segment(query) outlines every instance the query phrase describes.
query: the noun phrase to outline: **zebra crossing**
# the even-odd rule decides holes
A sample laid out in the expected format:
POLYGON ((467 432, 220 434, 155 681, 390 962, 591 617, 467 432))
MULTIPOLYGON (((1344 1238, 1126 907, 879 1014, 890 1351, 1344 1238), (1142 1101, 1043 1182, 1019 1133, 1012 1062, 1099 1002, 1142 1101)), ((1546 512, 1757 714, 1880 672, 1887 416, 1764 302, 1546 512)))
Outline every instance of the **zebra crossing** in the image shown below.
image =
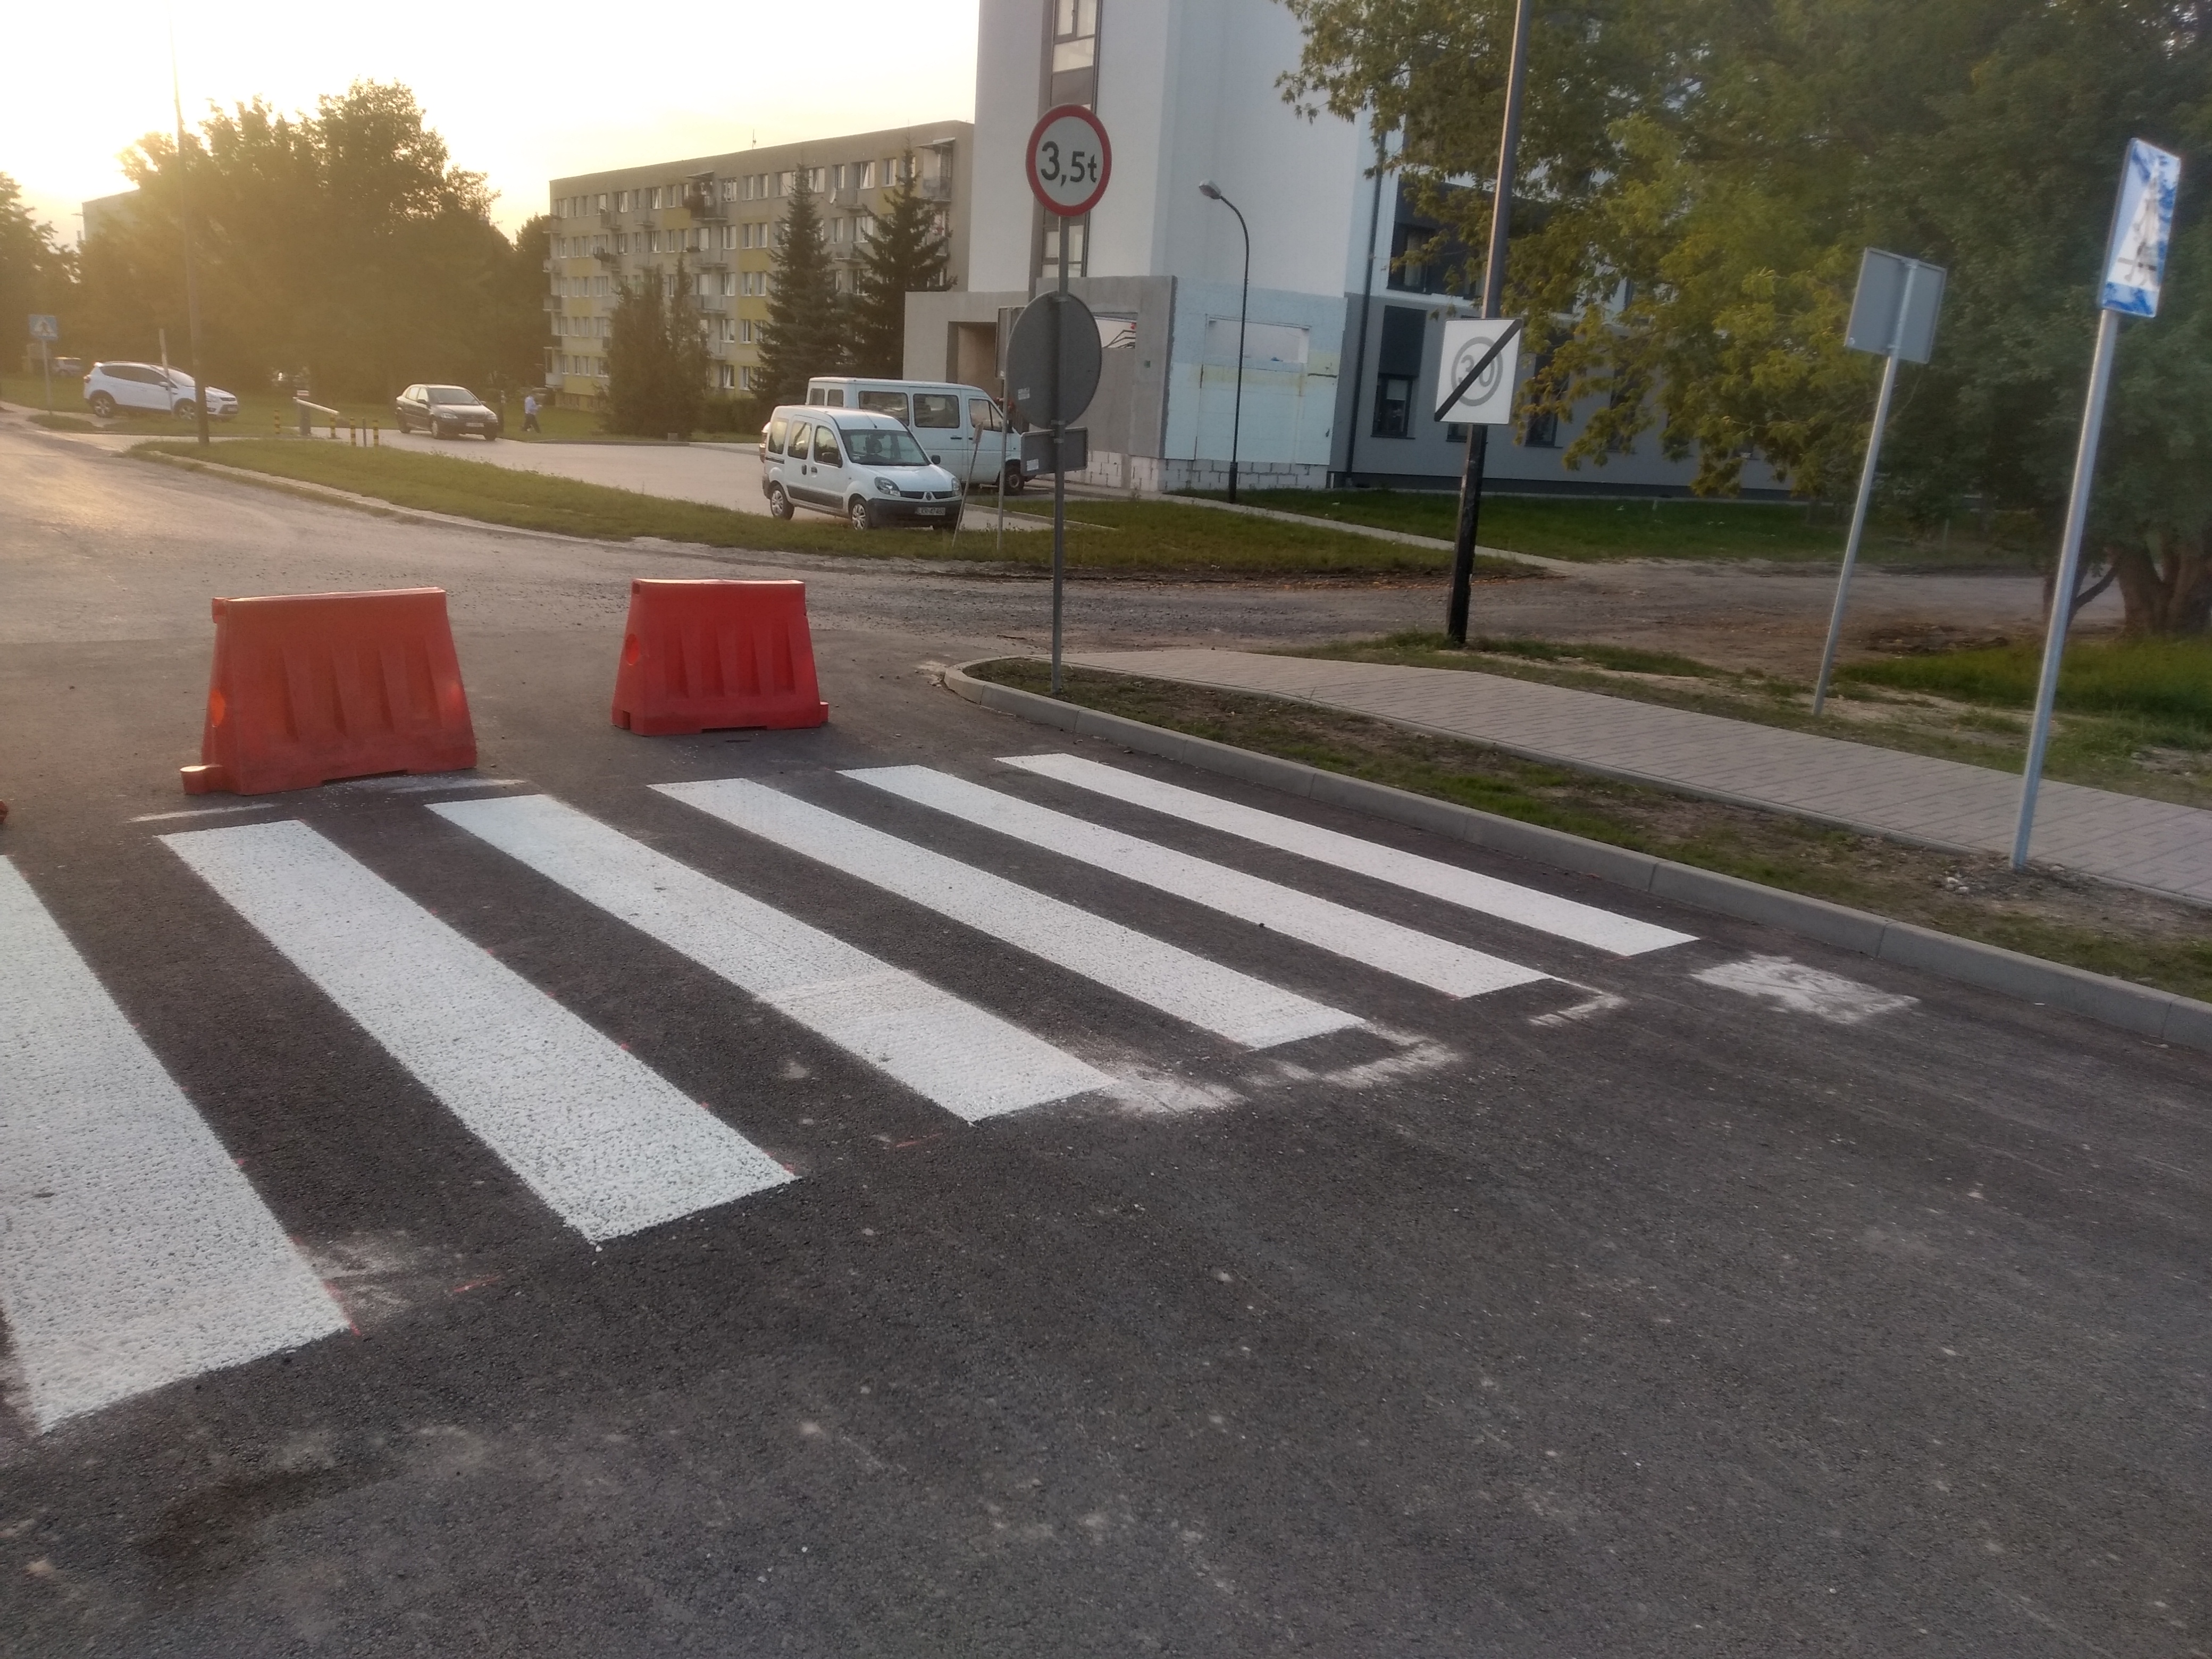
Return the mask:
MULTIPOLYGON (((1539 967, 1426 932, 1346 902, 927 766, 861 768, 823 781, 838 806, 880 804, 937 846, 750 778, 664 783, 653 791, 724 831, 963 929, 992 950, 1082 981, 1143 1014, 1143 1029, 1256 1055, 1347 1033, 1398 1042, 1377 1018, 1376 983, 1398 982, 1450 1005, 1555 981, 1591 951, 1628 957, 1689 942, 1691 935, 1071 755, 1006 760, 1077 801, 1098 797, 1220 835, 1295 856, 1341 894, 1341 873, 1440 899, 1480 920, 1485 944, 1547 960, 1539 967), (1312 955, 1293 988, 1107 914, 1118 881, 1312 955), (1012 848, 1106 876, 1105 899, 1075 904, 993 869, 1012 848)), ((234 1162, 14 864, 0 861, 0 1292, 20 1406, 40 1431, 170 1382, 308 1344, 347 1328, 347 1316, 277 1212, 234 1162)), ((561 1224, 594 1248, 799 1179, 750 1135, 313 825, 293 817, 154 832, 161 846, 428 1095, 561 1224)), ((486 795, 458 779, 451 799, 390 805, 463 833, 546 896, 562 890, 956 1120, 973 1123, 1117 1089, 1116 1050, 1079 1030, 1042 1031, 859 945, 547 793, 486 795)))

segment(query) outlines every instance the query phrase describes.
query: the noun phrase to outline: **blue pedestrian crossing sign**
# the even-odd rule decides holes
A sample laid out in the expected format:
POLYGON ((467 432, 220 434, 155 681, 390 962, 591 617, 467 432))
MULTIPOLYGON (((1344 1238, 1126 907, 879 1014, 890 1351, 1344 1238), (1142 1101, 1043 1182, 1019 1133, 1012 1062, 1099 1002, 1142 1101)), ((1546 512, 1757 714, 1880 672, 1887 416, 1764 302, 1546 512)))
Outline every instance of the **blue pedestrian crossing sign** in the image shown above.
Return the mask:
POLYGON ((2128 149, 2100 301, 2100 308, 2145 318, 2155 316, 2174 211, 2180 167, 2179 157, 2135 139, 2128 149))
POLYGON ((33 313, 29 316, 29 337, 35 341, 57 342, 59 338, 58 319, 55 315, 33 313))

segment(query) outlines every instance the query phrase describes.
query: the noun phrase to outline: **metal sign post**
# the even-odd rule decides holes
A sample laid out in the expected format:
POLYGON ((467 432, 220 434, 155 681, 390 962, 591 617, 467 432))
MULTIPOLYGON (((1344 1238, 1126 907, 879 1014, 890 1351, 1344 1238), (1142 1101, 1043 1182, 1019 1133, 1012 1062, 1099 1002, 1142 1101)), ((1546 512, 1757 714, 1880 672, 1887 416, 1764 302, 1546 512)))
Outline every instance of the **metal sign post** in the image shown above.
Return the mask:
POLYGON ((2032 835, 2036 799, 2079 575, 2080 554, 2121 315, 2155 317, 2181 168, 2179 157, 2135 139, 2125 158, 2100 296, 2100 319, 2062 540, 2011 859, 2012 868, 2025 868, 2032 835))
POLYGON ((1484 319, 1452 319, 1443 323, 1437 384, 1455 383, 1434 412, 1435 421, 1469 423, 1469 459, 1462 486, 1448 605, 1447 635, 1455 643, 1464 645, 1471 604, 1471 585, 1481 494, 1480 447, 1486 445, 1488 426, 1510 424, 1517 380, 1518 343, 1524 319, 1504 323, 1484 319))
POLYGON ((1882 355, 1886 359, 1871 431, 1812 703, 1814 716, 1821 713, 1839 641, 1850 583, 1863 538, 1899 362, 1926 362, 1931 354, 1936 323, 1947 276, 1945 269, 1872 248, 1864 251, 1858 285, 1845 334, 1846 348, 1882 355))
MULTIPOLYGON (((1049 108, 1036 122, 1027 147, 1026 170, 1032 192, 1046 211, 1060 218, 1057 292, 1049 311, 1050 423, 1053 439, 1054 491, 1050 691, 1056 696, 1061 691, 1065 504, 1064 442, 1070 413, 1065 381, 1069 364, 1065 321, 1072 298, 1069 292, 1070 234, 1074 221, 1089 213, 1103 194, 1110 177, 1111 146, 1102 124, 1089 107, 1070 104, 1049 108)), ((1090 347, 1095 359, 1097 343, 1095 325, 1090 331, 1090 347)), ((1024 322, 1037 308, 1033 306, 1024 313, 1024 322)), ((1095 391, 1095 368, 1090 390, 1095 391)))
POLYGON ((58 319, 55 315, 33 313, 28 317, 29 336, 40 343, 44 376, 46 410, 50 416, 53 411, 52 388, 50 347, 59 337, 58 319))

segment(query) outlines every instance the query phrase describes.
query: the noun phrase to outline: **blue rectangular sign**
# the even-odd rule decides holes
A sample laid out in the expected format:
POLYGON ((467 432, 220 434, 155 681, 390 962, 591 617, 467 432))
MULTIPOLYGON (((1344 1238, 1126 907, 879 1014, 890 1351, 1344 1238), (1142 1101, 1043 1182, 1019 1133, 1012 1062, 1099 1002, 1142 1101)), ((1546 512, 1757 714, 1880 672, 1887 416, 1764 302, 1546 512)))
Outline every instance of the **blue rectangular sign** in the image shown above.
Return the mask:
POLYGON ((2179 157, 2136 139, 2130 143, 2124 170, 2100 303, 2101 308, 2147 318, 2156 315, 2181 167, 2179 157))

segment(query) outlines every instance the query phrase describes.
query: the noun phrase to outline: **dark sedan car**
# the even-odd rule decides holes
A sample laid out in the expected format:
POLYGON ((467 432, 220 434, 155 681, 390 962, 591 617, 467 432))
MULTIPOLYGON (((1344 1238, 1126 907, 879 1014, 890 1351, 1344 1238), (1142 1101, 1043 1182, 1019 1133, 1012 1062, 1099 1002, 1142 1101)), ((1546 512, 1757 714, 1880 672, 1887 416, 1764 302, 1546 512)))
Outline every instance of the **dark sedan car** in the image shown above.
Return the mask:
POLYGON ((420 428, 441 440, 474 432, 489 440, 497 439, 502 431, 501 416, 467 389, 455 386, 415 385, 404 391, 394 402, 398 428, 404 434, 420 428))

